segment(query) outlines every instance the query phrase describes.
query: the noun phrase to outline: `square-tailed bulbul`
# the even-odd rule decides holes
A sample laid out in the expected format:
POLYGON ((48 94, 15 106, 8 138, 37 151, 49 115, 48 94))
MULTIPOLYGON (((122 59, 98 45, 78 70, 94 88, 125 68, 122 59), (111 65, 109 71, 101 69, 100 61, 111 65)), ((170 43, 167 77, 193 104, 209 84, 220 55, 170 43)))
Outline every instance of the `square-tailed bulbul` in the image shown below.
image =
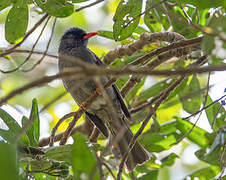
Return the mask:
MULTIPOLYGON (((86 109, 85 108, 85 113, 89 118, 104 135, 108 137, 108 131, 109 129, 114 139, 120 132, 123 132, 118 139, 117 144, 122 155, 127 151, 129 143, 132 139, 133 135, 131 131, 128 127, 125 121, 125 118, 131 118, 128 110, 116 85, 114 84, 107 88, 105 93, 108 95, 111 102, 112 106, 109 106, 103 96, 98 96, 94 103, 90 104, 92 105, 86 109), (109 110, 109 107, 114 108, 109 110)), ((79 28, 73 27, 66 31, 62 37, 60 42, 59 51, 59 59, 58 63, 60 72, 61 72, 68 68, 79 68, 72 60, 78 60, 99 66, 103 65, 102 61, 90 50, 87 47, 88 39, 99 33, 87 33, 83 30, 79 28), (70 60, 69 60, 63 56, 71 56, 70 60)), ((91 96, 97 88, 95 81, 91 78, 67 78, 62 77, 63 83, 66 89, 71 95, 77 104, 80 106, 91 96)), ((127 168, 131 171, 135 168, 137 164, 141 164, 149 159, 149 153, 141 146, 139 142, 136 142, 128 156, 126 163, 127 168)), ((100 80, 103 86, 108 81, 108 77, 101 77, 100 80)))

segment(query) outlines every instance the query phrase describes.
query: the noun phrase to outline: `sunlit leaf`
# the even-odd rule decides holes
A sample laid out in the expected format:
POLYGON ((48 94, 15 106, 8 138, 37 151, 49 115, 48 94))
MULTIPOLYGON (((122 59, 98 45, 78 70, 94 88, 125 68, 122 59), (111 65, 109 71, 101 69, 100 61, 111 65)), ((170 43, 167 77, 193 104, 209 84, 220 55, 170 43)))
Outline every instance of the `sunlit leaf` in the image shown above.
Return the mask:
POLYGON ((179 93, 180 100, 182 104, 184 110, 191 114, 192 114, 199 110, 201 105, 201 96, 199 92, 200 92, 200 86, 199 81, 196 75, 193 75, 193 77, 190 83, 179 93))
POLYGON ((5 25, 5 36, 6 40, 10 43, 17 43, 22 40, 25 34, 27 28, 28 22, 28 7, 24 0, 18 0, 17 3, 14 3, 13 6, 8 13, 5 25))
POLYGON ((138 180, 157 180, 158 179, 158 175, 159 171, 157 170, 152 170, 150 171, 144 175, 138 178, 138 180))
MULTIPOLYGON (((21 128, 15 119, 8 114, 7 112, 0 108, 0 117, 8 127, 9 128, 8 130, 0 129, 0 136, 8 142, 11 143, 15 143, 15 139, 19 134, 21 132, 21 128)), ((21 144, 27 146, 29 145, 29 140, 25 133, 23 133, 19 139, 21 144)))
MULTIPOLYGON (((218 102, 214 104, 213 105, 206 109, 205 109, 208 120, 210 125, 214 124, 213 125, 213 129, 216 130, 220 127, 226 124, 225 120, 226 118, 226 112, 223 106, 218 102)), ((206 105, 207 105, 213 102, 210 96, 208 96, 207 99, 206 105)))
POLYGON ((129 21, 131 20, 141 13, 142 4, 142 0, 137 1, 135 0, 121 0, 118 6, 115 14, 113 19, 114 23, 113 28, 113 34, 114 38, 116 41, 125 39, 131 35, 139 23, 140 17, 139 17, 135 19, 131 22, 129 21), (129 24, 127 23, 130 22, 129 24))
POLYGON ((79 178, 81 173, 86 173, 87 176, 89 176, 97 164, 96 159, 94 154, 88 146, 87 143, 87 138, 79 133, 78 133, 73 136, 74 142, 72 152, 72 166, 73 172, 76 178, 79 178))
POLYGON ((35 0, 35 1, 40 8, 47 13, 53 16, 58 17, 66 17, 71 15, 74 11, 74 6, 71 4, 67 2, 63 3, 58 1, 58 2, 54 0, 47 0, 43 2, 42 0, 35 0))
POLYGON ((44 150, 45 154, 45 157, 56 160, 71 163, 72 155, 72 145, 63 145, 65 146, 50 147, 44 150))
POLYGON ((16 150, 15 146, 1 142, 0 143, 0 179, 4 179, 11 180, 20 179, 19 176, 19 167, 17 165, 17 159, 16 150))
POLYGON ((152 32, 160 32, 162 29, 162 25, 159 18, 158 13, 155 9, 152 8, 151 10, 150 8, 152 5, 152 0, 147 0, 145 10, 148 11, 146 10, 150 9, 146 14, 145 12, 144 21, 145 23, 151 31, 152 32))
POLYGON ((159 152, 170 149, 172 144, 176 142, 179 138, 180 136, 176 133, 172 133, 163 135, 155 133, 145 133, 142 137, 140 141, 145 148, 150 152, 159 152))
POLYGON ((220 168, 217 166, 208 166, 210 167, 206 167, 198 170, 186 176, 183 180, 186 180, 190 178, 191 179, 198 178, 200 180, 212 179, 214 177, 220 172, 220 168))
POLYGON ((8 0, 1 0, 0 3, 0 11, 4 9, 10 5, 12 3, 8 0))
POLYGON ((174 163, 177 157, 178 159, 179 157, 177 154, 173 153, 170 154, 162 159, 161 160, 161 167, 168 166, 172 166, 174 163))
POLYGON ((35 99, 33 99, 32 103, 32 107, 30 115, 29 120, 26 118, 24 117, 22 120, 23 125, 24 127, 27 122, 30 125, 26 128, 28 128, 26 132, 28 133, 29 141, 30 139, 31 146, 38 147, 38 143, 40 130, 39 119, 38 107, 37 100, 35 99), (30 124, 29 122, 27 121, 30 121, 30 124))
MULTIPOLYGON (((207 132, 207 131, 203 129, 198 127, 199 126, 195 126, 193 129, 187 136, 188 139, 202 147, 210 147, 211 143, 212 144, 214 136, 213 135, 211 139, 211 134, 207 132)), ((189 132, 189 131, 193 126, 193 124, 188 121, 182 120, 181 118, 177 118, 177 122, 176 126, 181 132, 184 135, 189 132)))

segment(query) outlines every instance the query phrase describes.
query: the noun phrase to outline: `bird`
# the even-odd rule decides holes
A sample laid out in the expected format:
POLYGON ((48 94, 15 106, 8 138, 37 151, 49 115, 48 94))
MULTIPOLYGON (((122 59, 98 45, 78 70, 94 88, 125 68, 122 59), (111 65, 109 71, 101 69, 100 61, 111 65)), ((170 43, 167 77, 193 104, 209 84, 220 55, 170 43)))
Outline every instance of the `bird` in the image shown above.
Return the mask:
MULTIPOLYGON (((93 78, 87 77, 81 76, 83 77, 68 78, 63 76, 62 79, 65 89, 69 92, 76 103, 84 110, 86 115, 90 120, 98 129, 104 136, 109 137, 109 131, 111 137, 117 139, 116 144, 122 156, 127 152, 129 144, 134 135, 129 128, 126 122, 126 120, 130 118, 130 114, 117 86, 114 84, 104 90, 110 100, 111 106, 109 105, 107 100, 102 94, 100 90, 101 89, 103 90, 104 84, 108 82, 109 78, 105 76, 106 77, 100 77, 99 81, 103 87, 99 88, 96 82, 93 78), (95 92, 99 95, 93 103, 89 107, 85 108, 85 104, 88 97, 91 97, 95 92)), ((61 38, 59 47, 58 52, 59 57, 58 60, 58 64, 59 72, 62 72, 68 69, 81 69, 75 61, 80 61, 88 63, 97 66, 102 67, 106 67, 96 54, 87 47, 88 41, 90 38, 98 34, 97 32, 88 33, 82 29, 77 27, 72 27, 65 31, 65 32, 61 38), (70 60, 64 57, 66 56, 71 57, 70 60)), ((137 140, 129 153, 127 159, 125 163, 128 171, 133 171, 136 166, 142 164, 150 159, 150 154, 137 140)))

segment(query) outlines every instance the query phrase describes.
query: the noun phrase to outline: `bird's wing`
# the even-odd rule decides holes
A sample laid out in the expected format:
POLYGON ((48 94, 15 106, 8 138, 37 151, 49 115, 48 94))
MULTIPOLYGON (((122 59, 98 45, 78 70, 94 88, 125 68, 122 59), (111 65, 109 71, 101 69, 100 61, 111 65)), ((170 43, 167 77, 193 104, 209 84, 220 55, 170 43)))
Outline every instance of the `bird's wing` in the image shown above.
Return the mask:
POLYGON ((94 115, 86 111, 85 113, 94 124, 99 130, 99 131, 103 133, 103 136, 104 134, 107 138, 109 135, 108 130, 106 126, 104 124, 102 120, 96 115, 94 115))
MULTIPOLYGON (((112 86, 112 87, 120 103, 121 107, 122 110, 126 117, 129 118, 131 117, 129 112, 127 106, 126 106, 124 101, 118 88, 114 83, 112 86)), ((100 66, 103 65, 104 65, 102 61, 101 61, 97 55, 90 50, 88 51, 94 56, 95 62, 96 64, 100 66)))

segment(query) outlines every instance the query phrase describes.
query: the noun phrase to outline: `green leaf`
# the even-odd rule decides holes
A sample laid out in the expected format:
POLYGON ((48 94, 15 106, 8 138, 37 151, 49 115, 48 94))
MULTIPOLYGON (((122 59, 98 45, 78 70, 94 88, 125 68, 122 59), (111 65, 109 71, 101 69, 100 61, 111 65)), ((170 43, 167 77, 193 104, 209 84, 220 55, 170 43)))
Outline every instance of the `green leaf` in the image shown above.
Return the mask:
POLYGON ((220 174, 220 170, 221 171, 219 167, 215 166, 208 166, 210 167, 206 167, 198 170, 186 176, 183 180, 198 178, 200 180, 205 180, 214 178, 219 172, 220 174))
MULTIPOLYGON (((15 119, 8 114, 7 112, 0 108, 0 117, 8 127, 9 128, 8 130, 0 129, 0 136, 8 142, 11 143, 15 143, 15 138, 19 133, 21 130, 21 128, 15 119)), ((22 145, 27 146, 29 145, 29 140, 25 133, 23 133, 20 138, 20 141, 19 141, 22 145)))
POLYGON ((47 13, 53 16, 57 17, 61 17, 61 18, 70 16, 74 11, 74 7, 73 4, 71 4, 67 2, 61 2, 54 0, 47 0, 43 2, 43 0, 35 0, 35 1, 40 8, 47 13))
POLYGON ((0 143, 0 179, 3 180, 5 179, 9 180, 13 180, 20 179, 19 176, 19 170, 17 165, 16 150, 15 146, 1 142, 0 143))
POLYGON ((10 10, 7 16, 5 26, 5 36, 6 40, 10 43, 16 43, 20 42, 23 38, 26 32, 27 27, 28 23, 28 7, 25 0, 18 0, 17 3, 13 4, 13 6, 10 10))
POLYGON ((94 153, 88 146, 86 142, 87 142, 87 138, 79 133, 78 133, 73 136, 74 142, 72 152, 72 168, 76 179, 80 177, 81 173, 86 173, 87 176, 90 176, 93 170, 96 166, 97 164, 96 159, 94 153))
POLYGON ((121 0, 118 6, 115 14, 113 20, 114 21, 113 30, 114 39, 117 41, 120 40, 120 41, 125 39, 131 35, 138 25, 140 18, 141 17, 139 17, 135 19, 129 24, 128 23, 130 20, 138 16, 141 12, 142 4, 142 0, 136 1, 138 0, 121 0))
POLYGON ((50 147, 44 150, 45 154, 45 158, 46 157, 50 159, 53 159, 58 161, 62 161, 66 162, 71 163, 72 155, 72 150, 73 146, 71 145, 63 145, 65 146, 50 147))
POLYGON ((201 105, 201 97, 199 93, 200 91, 200 86, 199 81, 196 75, 193 75, 193 77, 191 81, 188 86, 181 91, 180 90, 179 97, 181 102, 184 110, 189 113, 192 114, 199 110, 201 105))
POLYGON ((113 34, 113 33, 114 32, 110 31, 101 30, 97 32, 100 33, 97 35, 110 39, 114 39, 113 34))
POLYGON ((174 120, 172 121, 170 121, 166 123, 161 124, 160 129, 160 133, 162 133, 166 134, 176 132, 177 128, 176 127, 177 122, 174 120))
MULTIPOLYGON (((218 102, 214 104, 213 105, 206 109, 205 110, 210 126, 213 122, 215 120, 213 128, 215 131, 219 129, 218 128, 226 124, 225 120, 226 118, 226 112, 223 106, 218 102), (220 111, 219 109, 220 107, 220 111)), ((210 96, 208 96, 207 99, 206 105, 207 105, 213 102, 210 96)))
POLYGON ((130 101, 137 96, 137 95, 140 91, 143 86, 146 79, 146 77, 143 77, 145 78, 141 78, 143 79, 132 88, 132 89, 127 95, 125 99, 128 104, 131 103, 130 101))
POLYGON ((177 133, 173 133, 162 135, 163 134, 151 133, 145 133, 141 138, 140 143, 150 152, 159 152, 170 149, 172 144, 176 142, 180 137, 177 133))
POLYGON ((0 11, 4 9, 10 5, 12 3, 8 0, 1 0, 0 3, 0 11))
MULTIPOLYGON (((196 157, 201 160, 210 164, 215 165, 220 165, 220 161, 219 160, 221 157, 221 155, 223 151, 222 149, 223 149, 222 147, 219 147, 215 148, 212 152, 208 153, 206 152, 208 152, 208 148, 204 148, 199 150, 195 152, 196 157)), ((224 160, 226 157, 226 155, 224 155, 224 160)))
POLYGON ((176 79, 166 79, 164 80, 163 80, 159 82, 147 89, 142 92, 141 93, 138 97, 136 103, 140 103, 145 101, 152 97, 156 96, 157 95, 162 91, 171 85, 175 80, 176 79))
MULTIPOLYGON (((161 32, 162 28, 162 24, 160 22, 159 16, 157 11, 155 11, 157 10, 152 8, 149 12, 145 13, 144 20, 145 23, 151 31, 152 32, 161 32)), ((148 10, 152 5, 152 0, 147 0, 146 2, 146 6, 145 10, 148 10)))
MULTIPOLYGON (((203 40, 202 41, 202 46, 206 53, 211 54, 213 50, 215 50, 214 55, 215 53, 217 57, 225 58, 225 54, 219 53, 220 52, 216 51, 216 47, 218 49, 225 49, 226 44, 225 41, 223 41, 216 37, 211 35, 205 35, 203 40)), ((225 22, 226 20, 226 16, 222 16, 218 17, 213 16, 209 23, 208 24, 208 31, 210 31, 213 33, 218 34, 222 33, 226 33, 226 26, 225 22)))
MULTIPOLYGON (((205 147, 210 147, 213 141, 213 135, 212 135, 203 129, 196 126, 193 129, 187 136, 188 139, 202 147, 207 148, 205 147)), ((178 130, 179 129, 184 136, 193 126, 193 124, 188 121, 182 120, 181 118, 177 118, 177 122, 176 126, 178 130)))
POLYGON ((177 154, 173 153, 170 154, 162 159, 161 160, 162 164, 161 162, 161 167, 170 166, 172 166, 174 163, 176 158, 180 158, 179 157, 177 154))
POLYGON ((201 9, 210 8, 212 8, 222 6, 226 8, 226 2, 223 0, 199 0, 200 1, 194 0, 176 0, 176 2, 179 2, 185 4, 191 4, 201 9))
MULTIPOLYGON (((28 127, 26 132, 29 138, 31 145, 31 146, 38 147, 39 134, 40 130, 39 119, 38 106, 37 101, 38 100, 34 99, 33 98, 31 111, 30 115, 29 120, 31 123, 29 127, 28 127)), ((24 117, 22 120, 23 127, 26 123, 27 123, 28 119, 24 117)))
POLYGON ((140 180, 157 180, 158 179, 158 175, 159 171, 157 170, 151 170, 151 171, 142 176, 137 179, 140 180))

